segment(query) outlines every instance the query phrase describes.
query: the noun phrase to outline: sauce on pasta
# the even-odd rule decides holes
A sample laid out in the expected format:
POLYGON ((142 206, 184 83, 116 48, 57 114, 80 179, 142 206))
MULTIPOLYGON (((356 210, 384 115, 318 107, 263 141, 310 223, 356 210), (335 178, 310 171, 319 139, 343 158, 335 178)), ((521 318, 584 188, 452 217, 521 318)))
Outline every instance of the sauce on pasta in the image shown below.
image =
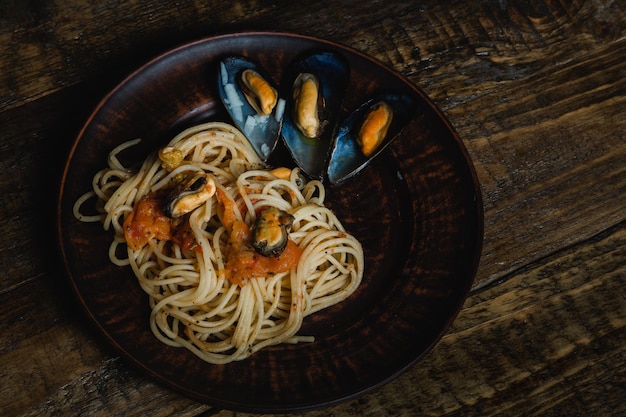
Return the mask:
POLYGON ((316 180, 304 182, 296 170, 271 171, 264 167, 245 137, 235 128, 225 123, 213 122, 189 128, 172 139, 165 148, 148 156, 139 169, 132 172, 119 162, 117 155, 138 141, 126 142, 112 151, 106 167, 95 175, 92 182, 93 190, 78 198, 73 212, 80 221, 101 222, 105 229, 114 231, 108 257, 117 265, 130 267, 142 289, 147 293, 151 310, 150 327, 157 338, 167 345, 186 348, 208 363, 221 364, 244 359, 266 346, 313 340, 298 333, 306 316, 342 301, 352 294, 361 282, 364 265, 362 246, 344 228, 333 212, 324 206, 325 192, 323 184, 316 180), (278 256, 261 256, 251 245, 250 229, 259 213, 267 207, 274 207, 288 213, 293 220, 286 245, 278 256), (201 186, 214 187, 214 192, 193 189, 193 193, 205 193, 196 208, 173 215, 167 198, 183 179, 198 173, 203 179, 201 186), (96 198, 99 214, 87 216, 81 213, 82 206, 96 198))

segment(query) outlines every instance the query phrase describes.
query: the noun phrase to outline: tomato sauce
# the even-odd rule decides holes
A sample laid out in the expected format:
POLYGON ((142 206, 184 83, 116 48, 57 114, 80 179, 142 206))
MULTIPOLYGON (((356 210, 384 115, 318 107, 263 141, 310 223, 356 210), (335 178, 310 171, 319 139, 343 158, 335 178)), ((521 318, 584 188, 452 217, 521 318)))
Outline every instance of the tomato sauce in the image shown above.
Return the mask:
POLYGON ((150 239, 155 238, 161 240, 171 240, 171 221, 162 211, 163 204, 161 200, 153 198, 145 198, 140 201, 125 220, 123 225, 125 238, 130 249, 135 250, 141 249, 150 239))
MULTIPOLYGON (((222 195, 219 199, 221 204, 224 204, 223 221, 230 233, 226 254, 225 273, 232 283, 241 286, 245 285, 246 279, 272 276, 278 273, 285 272, 297 266, 302 253, 301 249, 290 239, 279 257, 267 257, 258 253, 252 246, 250 229, 244 221, 236 220, 233 201, 222 195)), ((123 225, 125 238, 130 249, 139 250, 152 238, 168 241, 172 240, 184 249, 199 249, 187 220, 177 227, 172 225, 172 220, 163 213, 163 201, 156 198, 145 198, 139 202, 125 220, 123 225)), ((218 189, 218 195, 222 191, 218 189)))
POLYGON ((256 252, 252 246, 250 238, 250 231, 248 227, 244 222, 236 221, 233 225, 228 244, 227 259, 225 267, 227 276, 233 284, 241 286, 245 285, 245 279, 250 278, 268 277, 278 273, 288 271, 297 266, 302 253, 301 250, 293 241, 289 240, 285 249, 279 257, 266 257, 256 252))
POLYGON ((217 199, 222 209, 221 212, 221 221, 229 230, 234 223, 237 219, 235 210, 236 204, 233 200, 231 200, 223 190, 217 187, 216 191, 217 199))

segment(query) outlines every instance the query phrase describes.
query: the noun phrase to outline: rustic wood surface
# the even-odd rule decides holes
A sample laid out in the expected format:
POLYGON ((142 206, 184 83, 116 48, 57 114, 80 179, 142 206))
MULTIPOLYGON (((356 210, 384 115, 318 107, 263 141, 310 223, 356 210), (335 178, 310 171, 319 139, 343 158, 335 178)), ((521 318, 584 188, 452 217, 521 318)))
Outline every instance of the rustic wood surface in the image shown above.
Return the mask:
POLYGON ((161 387, 119 357, 83 316, 66 282, 57 250, 54 223, 57 186, 69 147, 94 106, 122 78, 154 56, 176 45, 214 34, 254 29, 296 32, 337 41, 374 56, 422 87, 448 116, 465 143, 477 171, 484 197, 485 233, 483 254, 473 290, 456 321, 435 349, 399 378, 365 396, 330 408, 298 414, 306 416, 378 416, 383 415, 474 416, 626 416, 626 124, 626 2, 602 0, 568 2, 487 0, 478 2, 398 1, 170 1, 4 0, 0 5, 0 315, 0 414, 8 416, 76 415, 103 416, 243 416, 248 414, 211 408, 161 387))

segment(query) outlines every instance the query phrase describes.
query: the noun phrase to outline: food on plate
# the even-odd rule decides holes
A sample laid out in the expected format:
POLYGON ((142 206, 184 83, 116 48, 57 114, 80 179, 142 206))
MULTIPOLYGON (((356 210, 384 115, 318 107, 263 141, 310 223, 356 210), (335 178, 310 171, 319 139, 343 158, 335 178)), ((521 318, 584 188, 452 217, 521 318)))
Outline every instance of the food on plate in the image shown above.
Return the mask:
POLYGON ((293 119, 295 124, 306 137, 311 138, 316 138, 320 136, 322 128, 325 124, 323 118, 325 103, 323 96, 320 91, 319 81, 315 75, 310 73, 300 73, 297 77, 294 83, 293 90, 293 119))
POLYGON ((143 290, 149 295, 150 327, 157 338, 167 345, 186 348, 208 363, 221 364, 244 359, 265 347, 278 344, 311 341, 311 337, 298 333, 306 316, 345 300, 357 289, 363 276, 364 260, 362 247, 356 238, 349 234, 331 210, 324 205, 326 189, 319 180, 306 181, 296 169, 267 167, 240 131, 229 124, 213 122, 192 127, 180 133, 161 149, 150 154, 138 169, 127 169, 118 158, 124 150, 137 144, 137 140, 126 142, 111 151, 107 167, 96 174, 93 180, 93 190, 78 199, 74 207, 74 215, 81 221, 102 223, 104 228, 114 233, 108 256, 114 264, 131 268, 143 290), (83 216, 87 204, 95 198, 98 214, 83 216))
POLYGON ((382 143, 387 134, 388 129, 393 119, 393 109, 384 100, 373 105, 367 114, 359 130, 357 137, 357 142, 361 148, 361 150, 366 157, 372 155, 382 143))
POLYGON ((256 110, 256 112, 264 116, 271 114, 278 101, 278 94, 275 88, 255 69, 248 68, 242 71, 240 80, 241 84, 241 88, 250 105, 256 110))
POLYGON ((413 97, 402 93, 384 93, 368 99, 348 114, 338 125, 337 132, 330 154, 327 170, 327 178, 331 184, 337 185, 358 174, 378 155, 397 138, 416 113, 417 105, 413 97))
POLYGON ((284 71, 281 81, 281 96, 285 98, 285 105, 280 135, 294 161, 305 174, 313 178, 324 179, 328 160, 328 152, 332 145, 336 123, 342 113, 342 106, 349 80, 350 68, 347 60, 342 54, 332 51, 316 51, 296 58, 284 71))
POLYGON ((278 88, 268 73, 255 62, 245 57, 239 56, 232 56, 220 61, 217 84, 220 98, 234 124, 246 137, 261 160, 266 163, 277 145, 282 122, 285 100, 279 97, 278 88))
POLYGON ((218 88, 222 102, 234 122, 248 139, 264 162, 271 160, 272 153, 279 148, 276 143, 280 137, 295 164, 309 177, 327 181, 333 185, 338 185, 358 174, 396 138, 413 117, 417 109, 417 103, 412 95, 390 91, 379 93, 352 109, 342 118, 345 110, 343 103, 347 93, 353 100, 354 88, 348 88, 350 77, 350 65, 342 54, 331 51, 316 51, 296 58, 284 71, 280 92, 268 72, 257 63, 243 56, 231 56, 221 60, 218 75, 218 88))

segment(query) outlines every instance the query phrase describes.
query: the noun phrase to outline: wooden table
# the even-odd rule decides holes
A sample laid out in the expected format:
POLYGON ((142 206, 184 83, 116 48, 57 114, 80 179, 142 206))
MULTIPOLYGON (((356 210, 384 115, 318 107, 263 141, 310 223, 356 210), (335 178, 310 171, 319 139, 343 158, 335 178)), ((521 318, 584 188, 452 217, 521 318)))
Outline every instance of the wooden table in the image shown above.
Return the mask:
POLYGON ((247 414, 215 409, 163 388, 119 357, 84 317, 64 277, 55 236, 55 206, 62 167, 73 140, 97 102, 124 77, 152 57, 182 43, 210 35, 245 30, 275 30, 307 34, 340 42, 377 58, 423 88, 448 116, 469 151, 481 183, 485 208, 484 251, 473 288, 459 316, 442 340, 428 355, 400 377, 372 393, 334 407, 298 414, 309 416, 427 415, 432 416, 626 416, 626 133, 626 1, 531 2, 494 0, 479 2, 397 1, 190 1, 172 2, 168 0, 108 2, 74 0, 39 2, 7 1, 0 8, 0 283, 0 414, 7 416, 76 415, 103 416, 241 416, 247 414))

